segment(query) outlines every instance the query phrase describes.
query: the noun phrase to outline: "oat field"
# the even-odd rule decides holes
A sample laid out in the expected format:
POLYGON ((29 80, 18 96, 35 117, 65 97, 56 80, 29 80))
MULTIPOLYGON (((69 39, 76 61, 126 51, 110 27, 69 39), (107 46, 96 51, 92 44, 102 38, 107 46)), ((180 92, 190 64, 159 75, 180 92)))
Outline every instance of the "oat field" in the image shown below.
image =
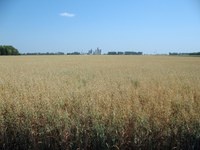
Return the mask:
POLYGON ((22 56, 0 57, 0 149, 100 149, 200 149, 200 57, 152 56, 108 56, 22 56))

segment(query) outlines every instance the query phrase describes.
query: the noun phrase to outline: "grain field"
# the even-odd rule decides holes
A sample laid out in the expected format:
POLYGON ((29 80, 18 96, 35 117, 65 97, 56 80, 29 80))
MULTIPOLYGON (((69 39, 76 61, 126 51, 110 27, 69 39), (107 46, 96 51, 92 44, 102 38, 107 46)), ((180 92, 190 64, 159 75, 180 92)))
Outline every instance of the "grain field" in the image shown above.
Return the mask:
POLYGON ((155 56, 19 56, 7 57, 0 57, 0 149, 200 149, 200 57, 155 56))

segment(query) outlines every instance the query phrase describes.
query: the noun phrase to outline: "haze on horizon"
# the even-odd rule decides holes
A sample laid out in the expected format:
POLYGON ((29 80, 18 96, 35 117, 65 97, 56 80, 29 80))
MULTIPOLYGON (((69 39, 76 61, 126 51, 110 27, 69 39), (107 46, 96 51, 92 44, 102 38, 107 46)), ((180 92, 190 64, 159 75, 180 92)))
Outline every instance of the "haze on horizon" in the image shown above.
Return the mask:
POLYGON ((124 1, 120 0, 102 0, 100 1, 84 0, 85 1, 77 0, 72 1, 68 0, 23 0, 16 1, 8 0, 0 0, 0 45, 12 45, 22 52, 56 52, 61 51, 66 53, 75 51, 86 52, 90 49, 94 49, 98 47, 102 49, 104 53, 111 51, 141 51, 145 53, 157 53, 180 52, 195 52, 200 51, 200 4, 198 0, 150 0, 128 0, 124 1))

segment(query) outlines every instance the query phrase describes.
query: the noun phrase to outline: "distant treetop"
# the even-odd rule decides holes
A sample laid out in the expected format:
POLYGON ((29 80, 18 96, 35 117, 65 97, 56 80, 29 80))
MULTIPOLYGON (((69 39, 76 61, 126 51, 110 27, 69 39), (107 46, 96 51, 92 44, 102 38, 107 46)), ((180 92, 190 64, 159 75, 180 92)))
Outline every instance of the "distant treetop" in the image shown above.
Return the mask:
POLYGON ((7 45, 0 45, 0 55, 20 55, 19 51, 15 48, 13 46, 7 45))

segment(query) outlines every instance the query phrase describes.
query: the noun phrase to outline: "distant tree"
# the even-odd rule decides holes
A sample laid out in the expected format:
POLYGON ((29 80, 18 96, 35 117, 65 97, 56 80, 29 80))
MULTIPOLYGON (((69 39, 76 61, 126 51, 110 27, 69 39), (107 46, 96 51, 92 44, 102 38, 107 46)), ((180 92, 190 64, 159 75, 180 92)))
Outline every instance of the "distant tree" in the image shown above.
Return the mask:
POLYGON ((67 53, 67 55, 80 55, 80 52, 73 52, 71 53, 67 53))
POLYGON ((117 52, 113 51, 112 52, 108 52, 108 55, 117 55, 117 52))
POLYGON ((125 52, 119 52, 116 54, 121 55, 125 54, 123 53, 125 52))
POLYGON ((189 53, 189 55, 200 55, 200 52, 192 52, 194 53, 189 53))
POLYGON ((129 51, 125 51, 125 53, 123 54, 128 55, 142 55, 144 53, 140 52, 129 51))
POLYGON ((178 53, 174 52, 170 52, 169 55, 180 55, 178 53))
POLYGON ((186 53, 182 53, 172 52, 174 53, 169 52, 169 55, 200 55, 200 52, 196 52, 186 53))
POLYGON ((8 46, 5 45, 1 46, 0 47, 0 55, 19 55, 20 54, 17 49, 12 46, 8 46))

